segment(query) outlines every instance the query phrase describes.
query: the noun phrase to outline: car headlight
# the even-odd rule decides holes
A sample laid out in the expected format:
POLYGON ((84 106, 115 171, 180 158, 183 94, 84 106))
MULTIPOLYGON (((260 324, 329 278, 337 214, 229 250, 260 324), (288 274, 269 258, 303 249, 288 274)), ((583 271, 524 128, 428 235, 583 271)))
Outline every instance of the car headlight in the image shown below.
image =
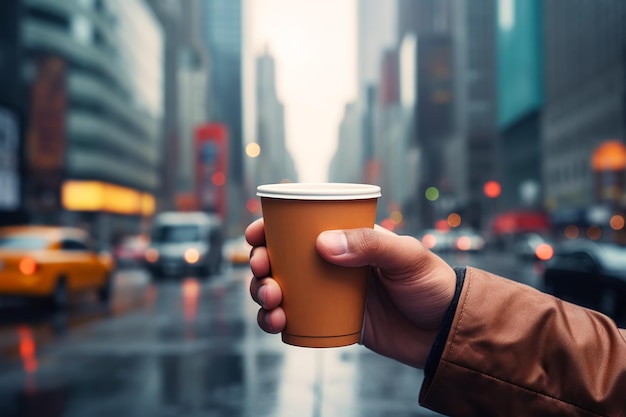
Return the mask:
POLYGON ((197 263, 200 259, 200 252, 195 248, 189 248, 185 250, 184 257, 185 261, 190 264, 193 264, 197 263))

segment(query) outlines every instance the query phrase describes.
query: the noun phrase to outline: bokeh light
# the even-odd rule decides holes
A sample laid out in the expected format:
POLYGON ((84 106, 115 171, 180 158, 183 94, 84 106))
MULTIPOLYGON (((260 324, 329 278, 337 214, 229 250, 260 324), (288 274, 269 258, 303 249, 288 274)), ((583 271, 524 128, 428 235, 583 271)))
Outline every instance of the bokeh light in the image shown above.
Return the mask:
POLYGON ((550 245, 546 243, 542 243, 537 246, 537 247, 535 252, 538 259, 543 260, 541 261, 546 261, 552 258, 554 254, 554 250, 551 245, 550 245))
POLYGON ((456 244, 458 249, 462 251, 467 251, 471 249, 472 245, 472 244, 471 240, 469 236, 462 236, 457 239, 457 240, 456 244))
POLYGON ((461 225, 461 216, 457 213, 452 213, 448 216, 447 220, 448 224, 451 228, 455 228, 461 225))
POLYGON ((501 188, 500 184, 496 181, 489 181, 485 183, 484 187, 484 191, 485 195, 489 198, 497 198, 501 193, 501 188))
POLYGON ((625 221, 623 216, 621 215, 615 215, 611 217, 610 221, 610 225, 613 230, 621 230, 623 229, 625 225, 625 221))
POLYGON ((450 227, 447 221, 447 220, 440 219, 435 222, 435 229, 442 232, 448 232, 450 229, 450 227))
POLYGON ((569 239, 575 239, 579 237, 580 232, 578 227, 574 225, 569 225, 565 228, 564 233, 565 237, 569 239))
POLYGON ((598 240, 600 239, 602 235, 602 231, 600 227, 596 225, 593 225, 588 228, 586 233, 588 238, 592 240, 598 240))
POLYGON ((226 180, 224 173, 220 172, 215 172, 212 177, 212 181, 214 185, 218 186, 222 186, 225 184, 226 180))
POLYGON ((261 209, 261 205, 260 201, 256 198, 249 198, 246 203, 246 207, 249 212, 253 214, 257 214, 260 213, 261 209))
POLYGON ((247 156, 251 158, 255 158, 259 156, 261 152, 261 150, 260 146, 256 143, 249 143, 246 147, 245 151, 247 156))
POLYGON ((427 234, 422 237, 422 243, 426 248, 431 249, 435 247, 437 242, 437 241, 436 237, 432 234, 427 234))
POLYGON ((401 223, 403 221, 403 217, 402 213, 398 210, 395 210, 390 213, 390 217, 393 222, 397 225, 401 223))
POLYGON ((440 194, 439 190, 435 187, 430 187, 426 189, 425 194, 426 199, 430 201, 435 201, 439 199, 440 194))
POLYGON ((391 218, 387 218, 381 221, 381 226, 386 229, 392 231, 395 229, 395 223, 391 218))

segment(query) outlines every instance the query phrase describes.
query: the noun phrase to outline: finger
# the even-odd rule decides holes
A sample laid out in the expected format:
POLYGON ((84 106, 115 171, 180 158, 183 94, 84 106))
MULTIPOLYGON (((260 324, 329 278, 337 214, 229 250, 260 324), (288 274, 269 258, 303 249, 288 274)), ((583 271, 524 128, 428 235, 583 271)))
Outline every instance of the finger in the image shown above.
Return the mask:
POLYGON ((276 281, 271 278, 265 278, 261 279, 253 278, 250 285, 250 295, 255 302, 265 309, 273 309, 279 306, 282 301, 282 290, 276 281))
POLYGON ((364 266, 368 265, 388 270, 395 270, 405 265, 415 265, 428 253, 418 240, 407 236, 400 236, 388 231, 384 231, 365 228, 358 229, 336 230, 323 232, 317 237, 316 248, 322 257, 332 263, 345 266, 364 266))
POLYGON ((260 246, 252 249, 249 262, 251 271, 255 277, 260 278, 265 277, 270 275, 271 271, 267 250, 264 246, 260 246))
POLYGON ((285 328, 286 322, 286 317, 283 309, 279 307, 271 310, 259 309, 257 317, 257 322, 260 328, 269 333, 279 333, 285 328))
POLYGON ((259 218, 250 224, 246 229, 245 233, 246 239, 250 245, 255 246, 265 246, 265 239, 264 222, 263 218, 259 218))

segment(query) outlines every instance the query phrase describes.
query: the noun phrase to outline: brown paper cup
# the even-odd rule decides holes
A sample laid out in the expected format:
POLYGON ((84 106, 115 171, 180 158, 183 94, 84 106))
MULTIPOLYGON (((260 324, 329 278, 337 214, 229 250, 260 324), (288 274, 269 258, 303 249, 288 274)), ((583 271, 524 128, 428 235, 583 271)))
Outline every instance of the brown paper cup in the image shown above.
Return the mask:
POLYGON ((281 338, 287 344, 308 347, 333 347, 350 345, 359 342, 362 328, 366 297, 369 267, 350 268, 333 265, 323 260, 316 251, 315 244, 317 236, 324 230, 368 227, 373 228, 375 221, 377 200, 381 195, 379 186, 362 184, 314 183, 265 184, 257 188, 257 194, 261 199, 265 227, 266 241, 272 274, 281 287, 283 294, 282 306, 286 315, 287 322, 281 338))

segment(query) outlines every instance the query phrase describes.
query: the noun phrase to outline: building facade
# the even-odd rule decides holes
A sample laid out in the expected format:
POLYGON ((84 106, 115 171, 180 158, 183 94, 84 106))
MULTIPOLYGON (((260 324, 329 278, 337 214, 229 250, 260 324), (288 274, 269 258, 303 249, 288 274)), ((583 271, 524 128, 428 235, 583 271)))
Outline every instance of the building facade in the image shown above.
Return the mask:
POLYGON ((243 45, 242 24, 243 18, 242 11, 243 5, 241 0, 201 0, 201 6, 202 36, 208 49, 211 66, 209 82, 209 121, 226 124, 229 130, 228 137, 229 172, 227 177, 229 224, 231 230, 240 232, 244 222, 241 201, 245 199, 243 167, 243 123, 242 114, 243 108, 242 49, 243 45))
POLYGON ((163 41, 161 27, 148 4, 142 0, 82 0, 74 2, 60 2, 49 0, 24 0, 20 20, 22 47, 22 79, 26 100, 25 148, 26 192, 25 206, 34 222, 67 222, 75 224, 92 223, 101 241, 107 241, 116 221, 125 222, 127 228, 137 227, 136 218, 151 215, 156 206, 155 197, 160 185, 161 151, 160 121, 163 116, 163 41))
POLYGON ((284 106, 279 100, 277 96, 275 79, 276 75, 274 58, 267 52, 256 58, 256 105, 257 111, 256 120, 257 126, 256 131, 257 143, 260 147, 260 155, 253 160, 254 166, 252 170, 255 183, 252 188, 262 184, 284 182, 297 182, 298 178, 294 162, 286 146, 284 106))
MULTIPOLYGON (((602 142, 613 140, 624 141, 626 116, 625 102, 626 76, 626 28, 623 23, 626 19, 626 3, 618 0, 600 2, 575 1, 566 3, 552 1, 545 3, 545 105, 541 128, 543 140, 542 147, 543 159, 542 163, 543 179, 545 186, 545 204, 556 223, 571 219, 570 212, 584 213, 596 203, 594 189, 594 174, 591 164, 591 157, 602 142)), ((577 222, 584 222, 582 216, 577 216, 577 222)))

